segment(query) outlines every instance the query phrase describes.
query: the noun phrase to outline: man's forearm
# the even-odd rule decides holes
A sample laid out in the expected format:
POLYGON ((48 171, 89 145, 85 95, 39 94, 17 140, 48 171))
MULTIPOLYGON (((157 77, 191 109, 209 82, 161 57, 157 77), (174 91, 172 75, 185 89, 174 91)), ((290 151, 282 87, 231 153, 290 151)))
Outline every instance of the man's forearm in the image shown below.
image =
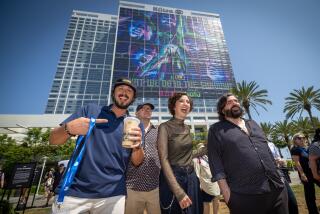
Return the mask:
POLYGON ((140 148, 134 148, 132 152, 131 158, 131 162, 132 162, 134 166, 138 166, 143 162, 144 156, 144 152, 142 147, 138 147, 140 148))
POLYGON ((317 169, 317 162, 316 162, 318 158, 319 157, 313 156, 315 155, 310 155, 309 158, 309 162, 310 166, 313 176, 315 179, 319 179, 320 176, 317 169))
POLYGON ((230 196, 230 190, 229 186, 226 181, 226 179, 222 179, 217 181, 222 194, 223 195, 226 202, 227 203, 229 202, 230 196))
POLYGON ((300 164, 298 165, 296 163, 296 165, 298 171, 301 175, 304 174, 303 168, 302 168, 300 164))
POLYGON ((64 127, 60 126, 61 127, 57 127, 52 130, 49 137, 49 143, 55 145, 59 145, 63 144, 68 140, 70 136, 68 135, 64 129, 64 127))

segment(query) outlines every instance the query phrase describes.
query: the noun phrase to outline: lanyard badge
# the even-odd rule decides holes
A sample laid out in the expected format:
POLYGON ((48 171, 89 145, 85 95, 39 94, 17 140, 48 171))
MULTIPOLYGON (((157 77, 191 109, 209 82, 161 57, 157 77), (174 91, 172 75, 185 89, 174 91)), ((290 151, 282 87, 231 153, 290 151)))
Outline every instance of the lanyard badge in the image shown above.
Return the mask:
POLYGON ((86 135, 84 136, 79 136, 77 140, 75 148, 72 156, 71 157, 70 162, 68 165, 68 169, 66 170, 66 174, 63 181, 62 186, 60 189, 57 200, 57 204, 58 206, 62 205, 64 200, 65 194, 68 190, 72 183, 74 177, 77 171, 79 165, 81 161, 82 160, 86 145, 87 142, 94 126, 95 126, 96 119, 94 118, 90 118, 90 122, 88 131, 86 135), (82 146, 83 147, 80 147, 81 143, 84 138, 84 142, 82 146))

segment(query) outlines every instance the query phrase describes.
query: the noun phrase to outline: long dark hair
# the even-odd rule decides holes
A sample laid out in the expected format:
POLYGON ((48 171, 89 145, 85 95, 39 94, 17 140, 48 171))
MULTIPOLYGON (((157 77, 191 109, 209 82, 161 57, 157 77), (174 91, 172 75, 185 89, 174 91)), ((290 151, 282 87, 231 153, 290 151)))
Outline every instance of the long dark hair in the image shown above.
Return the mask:
POLYGON ((227 98, 231 96, 235 96, 235 95, 231 93, 227 93, 223 95, 219 98, 219 99, 217 103, 217 108, 218 116, 219 116, 218 118, 220 121, 225 120, 225 113, 224 115, 223 110, 227 102, 227 98))

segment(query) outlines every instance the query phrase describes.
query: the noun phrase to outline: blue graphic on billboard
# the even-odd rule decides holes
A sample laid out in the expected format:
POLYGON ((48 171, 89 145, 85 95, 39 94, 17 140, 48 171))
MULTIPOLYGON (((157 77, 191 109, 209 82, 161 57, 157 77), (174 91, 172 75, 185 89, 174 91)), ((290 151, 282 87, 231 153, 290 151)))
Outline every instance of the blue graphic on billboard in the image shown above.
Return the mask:
POLYGON ((210 97, 211 92, 219 90, 228 90, 234 83, 234 78, 219 18, 217 17, 197 17, 185 16, 180 14, 174 14, 154 12, 125 8, 120 8, 120 12, 118 28, 114 68, 114 80, 120 77, 129 77, 139 88, 138 93, 146 97, 156 97, 169 96, 175 91, 185 91, 197 97, 210 97))

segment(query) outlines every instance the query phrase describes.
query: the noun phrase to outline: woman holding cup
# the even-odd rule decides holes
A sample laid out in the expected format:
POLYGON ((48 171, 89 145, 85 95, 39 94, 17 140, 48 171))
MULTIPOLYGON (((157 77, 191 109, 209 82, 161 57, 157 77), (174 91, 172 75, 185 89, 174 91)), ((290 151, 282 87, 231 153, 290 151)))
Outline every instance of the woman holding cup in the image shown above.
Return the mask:
POLYGON ((183 122, 191 111, 193 106, 191 98, 185 93, 175 93, 168 99, 168 107, 170 112, 173 116, 170 120, 160 125, 158 135, 158 146, 159 154, 162 170, 160 174, 160 204, 162 213, 183 213, 202 214, 202 203, 199 199, 199 182, 195 172, 194 172, 192 159, 196 155, 192 153, 192 137, 190 133, 190 127, 183 122))

